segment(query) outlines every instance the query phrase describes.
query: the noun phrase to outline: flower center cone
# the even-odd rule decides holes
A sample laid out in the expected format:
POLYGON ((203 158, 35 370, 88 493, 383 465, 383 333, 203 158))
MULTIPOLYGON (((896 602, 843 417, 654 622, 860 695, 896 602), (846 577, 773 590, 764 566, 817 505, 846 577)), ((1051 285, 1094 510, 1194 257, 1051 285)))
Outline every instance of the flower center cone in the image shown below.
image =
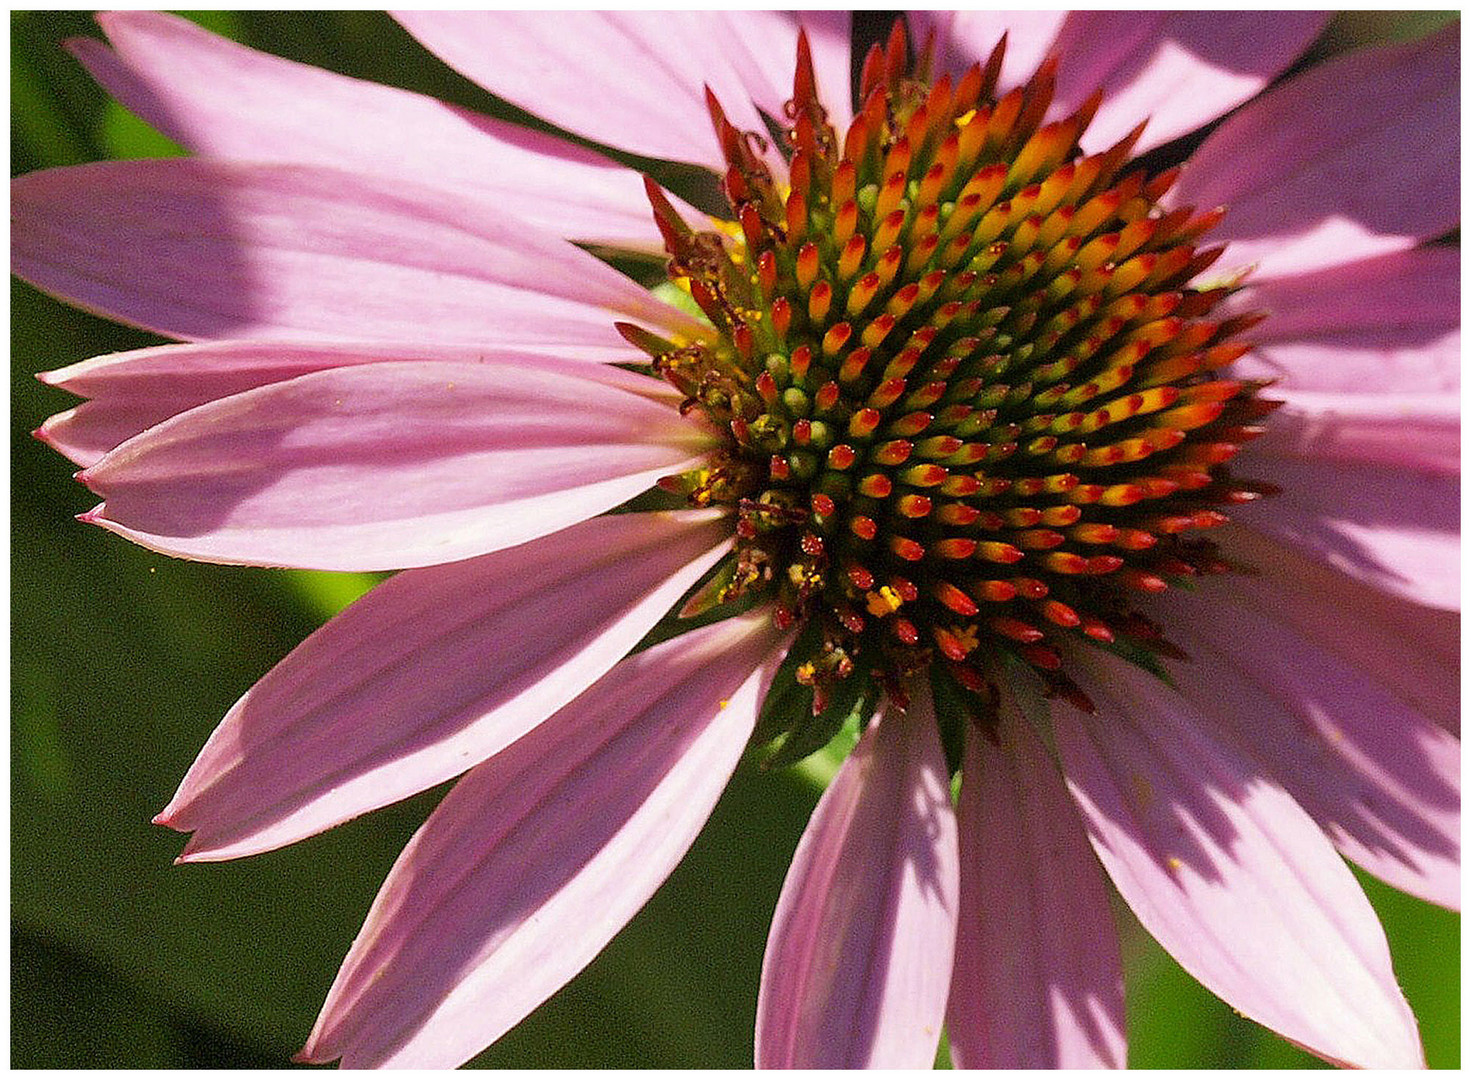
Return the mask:
POLYGON ((695 505, 729 504, 736 510, 737 551, 684 610, 690 615, 755 594, 772 602, 778 623, 802 626, 790 663, 822 724, 784 733, 792 749, 814 749, 856 705, 885 692, 903 706, 905 680, 923 673, 983 702, 1000 666, 1015 660, 1040 675, 1049 691, 1089 705, 1064 669, 1071 641, 1111 648, 1147 665, 1154 654, 1179 655, 1135 603, 1184 579, 1229 569, 1210 542, 1193 535, 1226 522, 1224 510, 1268 491, 1230 477, 1225 467, 1277 403, 1258 398, 1259 385, 1218 374, 1250 347, 1234 339, 1260 316, 1211 317, 1235 283, 1193 284, 1224 250, 1199 244, 1225 211, 1160 205, 1179 172, 1124 171, 1143 124, 1105 152, 1085 155, 1078 144, 1102 96, 1049 123, 1057 62, 1048 59, 1024 85, 997 96, 1005 41, 957 80, 927 78, 928 57, 911 66, 901 22, 883 47, 875 46, 862 69, 861 109, 840 140, 818 99, 806 38, 801 39, 778 163, 760 135, 735 130, 712 95, 709 110, 728 165, 723 187, 734 215, 721 233, 692 231, 653 183, 646 185, 670 256, 669 274, 711 321, 708 339, 670 343, 628 324, 620 328, 725 439, 704 467, 663 482, 695 505))

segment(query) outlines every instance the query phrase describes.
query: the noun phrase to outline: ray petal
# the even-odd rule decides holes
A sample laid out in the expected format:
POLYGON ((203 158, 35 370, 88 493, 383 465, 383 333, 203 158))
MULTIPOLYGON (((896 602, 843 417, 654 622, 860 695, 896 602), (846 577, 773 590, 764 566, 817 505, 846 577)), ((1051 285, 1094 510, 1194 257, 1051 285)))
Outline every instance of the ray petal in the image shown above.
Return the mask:
POLYGON ((1093 671, 1082 685, 1099 707, 1098 716, 1085 715, 1063 701, 1053 706, 1053 723, 1065 774, 1096 852, 1118 889, 1145 927, 1194 976, 1239 1011, 1328 1060, 1364 1068, 1423 1068, 1417 1026, 1396 982, 1382 928, 1356 881, 1317 825, 1269 775, 1222 740, 1211 737, 1211 723, 1159 680, 1128 663, 1102 654, 1087 661, 1093 671))
POLYGON ((156 551, 208 561, 348 570, 391 569, 453 561, 513 546, 606 511, 649 487, 662 476, 691 467, 711 437, 664 402, 583 375, 586 365, 531 358, 478 362, 385 362, 320 371, 211 402, 166 421, 119 446, 79 477, 106 501, 85 517, 156 551))
POLYGON ((764 960, 756 1029, 757 1068, 923 1068, 932 1064, 940 1036, 955 941, 959 868, 956 828, 943 752, 926 688, 905 715, 892 708, 874 720, 821 799, 795 854, 778 902, 764 960))
POLYGON ((686 852, 714 806, 752 732, 777 645, 768 615, 760 613, 688 633, 630 658, 527 736, 467 775, 445 799, 397 860, 336 980, 301 1058, 319 1063, 341 1057, 343 1066, 445 1068, 460 1064, 507 1031, 585 966, 649 898, 686 852))

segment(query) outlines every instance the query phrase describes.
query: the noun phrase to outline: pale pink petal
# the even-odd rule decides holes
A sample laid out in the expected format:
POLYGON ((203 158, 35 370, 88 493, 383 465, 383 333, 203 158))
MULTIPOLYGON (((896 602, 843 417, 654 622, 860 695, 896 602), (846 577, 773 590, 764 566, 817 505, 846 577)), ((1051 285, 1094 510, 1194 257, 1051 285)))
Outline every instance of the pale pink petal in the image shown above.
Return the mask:
POLYGON ((1250 459, 1250 476, 1281 486, 1282 494, 1233 510, 1233 517, 1245 526, 1271 536, 1377 588, 1432 607, 1459 610, 1460 494, 1459 475, 1337 460, 1262 456, 1250 459))
POLYGON ((1082 141, 1086 150, 1103 151, 1128 134, 1144 118, 1149 122, 1136 148, 1141 152, 1202 127, 1258 93, 1316 38, 1328 20, 1327 12, 1291 11, 1071 11, 1053 46, 1060 60, 1054 112, 1072 111, 1099 87, 1105 91, 1104 100, 1082 141))
MULTIPOLYGON (((210 401, 319 370, 395 360, 472 361, 483 358, 486 350, 466 346, 295 344, 280 342, 223 341, 197 344, 167 345, 98 357, 37 376, 44 382, 93 400, 49 418, 35 434, 83 467, 90 466, 121 443, 168 418, 210 401)), ((679 405, 681 395, 667 384, 650 380, 611 365, 587 365, 581 369, 588 377, 679 405)), ((508 350, 496 350, 497 359, 514 362, 517 355, 508 350)), ((540 360, 529 355, 524 358, 534 366, 540 360)))
POLYGON ((279 847, 442 782, 507 747, 610 670, 729 547, 730 525, 718 514, 703 511, 674 514, 620 514, 597 518, 525 545, 466 561, 404 572, 377 587, 308 638, 242 697, 218 727, 158 822, 192 833, 185 859, 221 860, 279 847))
POLYGON ((1460 399, 1457 393, 1355 393, 1296 391, 1273 386, 1266 395, 1286 405, 1273 415, 1264 435, 1251 444, 1250 471, 1269 475, 1276 465, 1257 464, 1257 454, 1283 455, 1317 460, 1379 464, 1448 475, 1460 473, 1460 399))
POLYGON ((698 324, 655 300, 634 282, 572 245, 505 216, 493 205, 456 192, 317 166, 249 165, 176 159, 99 163, 32 173, 12 182, 12 267, 19 277, 83 307, 172 337, 377 342, 536 348, 578 358, 623 361, 634 355, 612 325, 615 313, 677 333, 698 334, 698 324))
POLYGON ((851 13, 844 11, 707 11, 700 13, 714 24, 703 32, 722 41, 721 53, 744 89, 760 108, 779 121, 784 118, 784 105, 792 97, 798 27, 806 29, 819 95, 828 112, 828 118, 841 133, 852 119, 851 13))
POLYGON ((744 750, 772 670, 776 641, 768 615, 760 613, 692 632, 627 659, 570 705, 461 780, 416 835, 394 866, 335 982, 301 1058, 319 1062, 341 1057, 343 1066, 444 1068, 459 1064, 498 1038, 583 968, 651 896, 692 844, 744 750))
POLYGON ((1091 717, 1060 700, 1053 705, 1053 726, 1069 787, 1078 803, 1093 846, 1119 891, 1147 930, 1197 979, 1238 1011, 1327 1059, 1359 1067, 1406 1068, 1424 1066, 1415 1021, 1398 988, 1382 929, 1355 879, 1314 822, 1273 779, 1222 741, 1209 737, 1210 722, 1161 681, 1123 661, 1094 650, 1081 683, 1100 709, 1091 717))
POLYGON ((1279 621, 1392 693, 1401 701, 1449 731, 1459 732, 1460 622, 1458 613, 1426 607, 1373 588, 1270 537, 1236 526, 1215 530, 1224 555, 1251 569, 1248 574, 1234 575, 1220 587, 1263 619, 1279 621))
POLYGON ((1326 13, 1300 12, 961 11, 908 13, 917 43, 934 30, 946 70, 957 71, 986 59, 1003 33, 1009 36, 1000 83, 1004 90, 1024 82, 1049 54, 1059 58, 1053 115, 1072 111, 1097 89, 1105 90, 1105 98, 1083 141, 1086 149, 1103 150, 1125 136, 1142 120, 1150 121, 1137 147, 1144 151, 1198 128, 1257 94, 1304 50, 1326 24, 1326 13))
POLYGON ((957 835, 945 760, 927 688, 920 688, 907 715, 889 706, 877 715, 820 800, 794 856, 776 908, 763 965, 756 1024, 757 1068, 927 1068, 933 1063, 943 1022, 956 933, 959 876, 957 835))
MULTIPOLYGON (((1234 374, 1275 380, 1271 394, 1311 408, 1307 394, 1360 395, 1363 403, 1353 414, 1376 410, 1378 402, 1423 395, 1455 400, 1460 388, 1460 253, 1457 247, 1432 246, 1366 259, 1300 275, 1254 280, 1227 301, 1223 314, 1261 311, 1271 316, 1251 333, 1256 348, 1234 366, 1234 374)), ((1392 416, 1397 405, 1391 404, 1383 413, 1392 416)))
MULTIPOLYGON (((705 102, 706 85, 715 93, 732 123, 742 130, 766 132, 757 107, 778 118, 791 94, 798 18, 790 13, 754 12, 724 13, 676 11, 450 12, 403 11, 394 16, 427 48, 472 81, 546 120, 600 143, 647 156, 724 168, 705 102)), ((821 38, 823 92, 831 108, 838 113, 848 82, 830 86, 842 76, 838 55, 841 22, 828 17, 814 22, 814 38, 821 38)))
POLYGON ((410 346, 291 345, 286 343, 228 342, 164 346, 99 357, 37 376, 44 382, 94 400, 48 418, 36 435, 83 467, 90 466, 121 443, 162 421, 209 401, 320 370, 388 360, 476 359, 481 350, 461 346, 433 349, 410 346))
POLYGON ((67 47, 114 97, 168 136, 200 155, 236 160, 318 164, 406 178, 417 182, 462 187, 503 210, 561 237, 659 248, 660 242, 639 176, 597 154, 545 135, 404 90, 352 78, 259 52, 211 34, 185 19, 157 12, 125 11, 98 16, 113 48, 91 38, 73 39, 67 47))
POLYGON ((666 475, 692 466, 712 437, 660 401, 581 375, 586 365, 522 358, 478 363, 388 362, 320 371, 199 406, 126 442, 79 477, 107 501, 86 517, 155 551, 211 561, 351 570, 390 569, 454 561, 525 542, 613 508, 666 475))
POLYGON ((1121 1068, 1125 1065, 1124 990, 1118 943, 1106 884, 1056 766, 1010 696, 1004 692, 998 730, 989 733, 973 726, 968 737, 959 807, 961 884, 959 929, 947 1017, 951 1056, 958 1069, 1121 1068))
POLYGON ((1192 658, 1172 668, 1177 684, 1192 704, 1252 754, 1326 831, 1345 855, 1396 887, 1446 907, 1459 907, 1460 741, 1358 669, 1308 641, 1276 619, 1261 617, 1227 602, 1212 589, 1196 593, 1175 589, 1154 604, 1175 642, 1192 658))
MULTIPOLYGON (((1271 357, 1271 350, 1284 344, 1326 338, 1334 342, 1362 337, 1365 347, 1392 347, 1409 352, 1432 344, 1459 325, 1461 256, 1458 246, 1435 245, 1358 260, 1303 274, 1258 279, 1254 275, 1221 309, 1226 313, 1263 312, 1271 317, 1251 331, 1252 340, 1271 357)), ((1267 369, 1294 388, 1322 390, 1393 391, 1451 389, 1459 387, 1459 366, 1438 351, 1421 366, 1355 364, 1281 365, 1267 369)))
POLYGON ((1258 278, 1295 274, 1403 249, 1452 229, 1459 220, 1459 25, 1418 41, 1365 49, 1334 57, 1266 94, 1223 123, 1198 149, 1171 196, 1172 203, 1229 207, 1229 214, 1211 238, 1232 241, 1222 266, 1258 264, 1258 278))
POLYGON ((1460 256, 1457 248, 1436 246, 1400 252, 1299 275, 1266 279, 1248 286, 1228 301, 1225 314, 1259 311, 1271 316, 1252 332, 1257 347, 1233 367, 1233 375, 1274 380, 1268 395, 1286 403, 1251 449, 1255 452, 1385 464, 1450 473, 1459 471, 1459 389, 1460 379, 1459 284, 1460 256))
POLYGON ((922 48, 929 34, 934 33, 940 69, 957 75, 977 63, 984 64, 1003 35, 1008 36, 1000 78, 1001 89, 1009 89, 1026 81, 1053 48, 1058 33, 1068 13, 1064 11, 995 11, 981 10, 945 11, 916 10, 907 13, 914 45, 922 48))

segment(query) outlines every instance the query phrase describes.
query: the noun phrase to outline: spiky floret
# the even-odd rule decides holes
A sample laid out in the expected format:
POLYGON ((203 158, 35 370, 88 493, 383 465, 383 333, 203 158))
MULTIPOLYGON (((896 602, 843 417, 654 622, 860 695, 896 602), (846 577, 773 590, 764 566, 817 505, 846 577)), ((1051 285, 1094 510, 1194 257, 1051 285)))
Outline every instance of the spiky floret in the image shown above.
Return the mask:
POLYGON ((830 721, 785 731, 789 757, 826 737, 836 699, 841 714, 925 671, 981 694, 998 663, 1011 656, 1042 675, 1053 690, 1083 700, 1063 671, 1063 643, 1073 638, 1146 656, 1171 647, 1133 604, 1181 578, 1226 569, 1211 544, 1192 535, 1226 521, 1222 508, 1257 497, 1264 489, 1229 479, 1224 468, 1274 405, 1257 397, 1258 385, 1217 375, 1248 348, 1234 339, 1257 319, 1211 317, 1229 288, 1191 285, 1223 249, 1197 245, 1223 212, 1160 207, 1176 173, 1123 172, 1143 125, 1104 153, 1082 154, 1078 141, 1102 98, 1097 93, 1070 116, 1046 124, 1057 63, 1049 58, 1023 87, 997 94, 1004 44, 957 80, 926 78, 927 61, 909 66, 901 21, 886 46, 870 52, 861 79, 862 108, 840 140, 820 104, 804 37, 783 132, 789 158, 779 180, 760 136, 735 130, 712 95, 708 107, 728 165, 723 188, 734 213, 724 233, 693 232, 654 184, 648 191, 670 257, 669 272, 711 321, 708 339, 674 344, 627 326, 624 334, 653 357, 654 368, 729 437, 704 468, 664 482, 695 504, 736 507, 737 552, 685 610, 691 614, 757 590, 771 599, 779 624, 806 623, 790 664, 797 681, 813 688, 812 713, 830 721))

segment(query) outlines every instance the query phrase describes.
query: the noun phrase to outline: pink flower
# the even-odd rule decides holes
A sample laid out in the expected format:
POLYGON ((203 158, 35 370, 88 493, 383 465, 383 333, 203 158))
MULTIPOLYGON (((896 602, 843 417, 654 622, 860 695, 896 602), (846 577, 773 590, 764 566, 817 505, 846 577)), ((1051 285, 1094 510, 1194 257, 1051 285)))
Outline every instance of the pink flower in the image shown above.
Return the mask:
POLYGON ((408 32, 469 79, 569 131, 630 153, 715 169, 736 219, 717 223, 598 153, 427 99, 252 52, 167 15, 104 15, 109 40, 72 48, 110 93, 198 156, 42 171, 12 185, 16 273, 71 302, 189 342, 96 359, 43 377, 89 399, 40 431, 107 501, 84 518, 161 552, 222 563, 403 570, 307 639, 233 707, 158 820, 191 834, 183 859, 216 860, 274 849, 464 773, 397 861, 339 975, 302 1057, 351 1065, 453 1066, 501 1036, 586 965, 658 887, 689 847, 754 734, 791 758, 821 744, 851 712, 867 725, 803 835, 773 920, 757 1013, 758 1066, 928 1066, 944 1026, 965 1067, 1123 1065, 1123 985, 1106 881, 1188 971, 1238 1010, 1331 1061, 1379 1067, 1420 1065, 1419 1039, 1376 919, 1340 854, 1401 889, 1458 906, 1458 251, 1429 243, 1457 225, 1457 31, 1335 57, 1272 86, 1324 26, 1315 13, 916 13, 914 38, 937 33, 933 84, 898 36, 867 59, 854 121, 845 15, 724 14, 400 15, 408 32), (693 305, 674 307, 565 239, 668 254, 693 305), (633 652, 680 600, 708 616, 756 606, 633 652), (1227 113, 1176 175, 1180 139, 1227 113), (656 481, 694 508, 646 510, 656 481), (793 159, 767 145, 765 114, 790 134, 793 159))

